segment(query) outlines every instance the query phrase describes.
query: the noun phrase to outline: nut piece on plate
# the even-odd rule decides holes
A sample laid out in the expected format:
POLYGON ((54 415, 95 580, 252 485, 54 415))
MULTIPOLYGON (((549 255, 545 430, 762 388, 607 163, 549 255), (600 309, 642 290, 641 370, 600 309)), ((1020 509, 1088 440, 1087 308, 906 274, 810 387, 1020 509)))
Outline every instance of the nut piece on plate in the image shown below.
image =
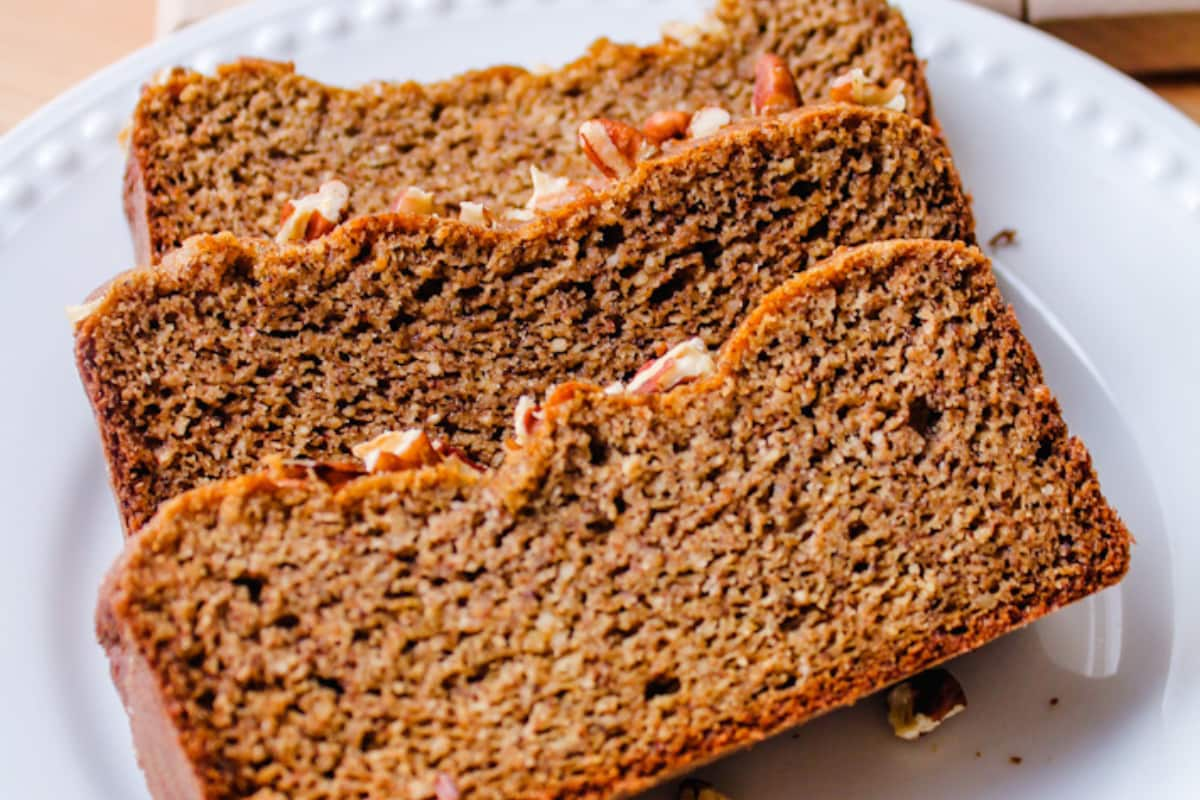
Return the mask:
POLYGON ((406 189, 398 195, 391 205, 389 210, 394 213, 402 213, 420 216, 434 216, 435 208, 432 194, 414 186, 406 189))
POLYGON ((731 113, 722 108, 711 105, 697 110, 693 115, 687 130, 688 138, 695 139, 704 138, 715 134, 732 121, 731 113))
POLYGON ((755 69, 755 81, 752 101, 753 111, 756 116, 770 116, 797 109, 801 104, 801 97, 793 76, 785 60, 774 54, 765 53, 758 58, 755 69))
POLYGON ((690 112, 678 110, 665 110, 655 112, 649 116, 643 124, 642 131, 649 142, 656 147, 669 140, 686 138, 692 116, 690 112))
MULTIPOLYGON (((649 394, 666 391, 683 383, 711 374, 716 367, 702 339, 695 337, 680 344, 669 350, 665 354, 643 366, 623 389, 626 394, 649 394)), ((606 393, 618 393, 617 384, 606 387, 606 393)))
POLYGON ((881 87, 867 76, 861 68, 855 68, 833 80, 830 86, 830 98, 836 102, 847 102, 862 105, 879 107, 903 113, 907 107, 907 101, 904 91, 907 83, 902 79, 896 78, 886 87, 881 87))
POLYGON ((333 180, 322 184, 316 192, 284 204, 281 215, 281 228, 276 237, 276 242, 284 244, 302 241, 311 241, 330 232, 340 221, 348 205, 349 189, 344 182, 333 180))
POLYGON ((893 687, 887 694, 888 718, 896 736, 906 740, 914 740, 934 730, 947 719, 965 710, 967 701, 964 691, 956 679, 946 669, 936 668, 922 673, 893 687))
POLYGON ((681 783, 678 795, 678 800, 728 800, 727 796, 719 792, 706 782, 694 779, 687 779, 681 783))
POLYGON ((586 120, 578 130, 578 141, 583 151, 602 174, 611 179, 623 177, 631 173, 638 161, 650 155, 651 146, 644 135, 635 128, 625 123, 603 118, 586 120))

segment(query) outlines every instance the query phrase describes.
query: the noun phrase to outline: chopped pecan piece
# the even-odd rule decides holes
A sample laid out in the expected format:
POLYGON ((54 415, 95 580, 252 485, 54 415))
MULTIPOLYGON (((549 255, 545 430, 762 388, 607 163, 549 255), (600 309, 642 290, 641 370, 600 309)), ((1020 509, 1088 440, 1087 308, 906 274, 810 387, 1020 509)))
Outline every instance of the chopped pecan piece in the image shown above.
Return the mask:
POLYGON ((908 740, 913 740, 934 730, 947 719, 965 710, 967 701, 964 691, 956 679, 946 669, 936 668, 922 673, 893 687, 887 695, 889 721, 896 736, 908 740))
POLYGON ((421 216, 432 216, 436 212, 432 194, 417 187, 409 187, 398 195, 391 205, 390 210, 395 213, 403 213, 421 216))
POLYGON ((677 800, 728 800, 727 796, 718 791, 708 783, 694 779, 686 779, 680 786, 677 800))
POLYGON ((600 118, 585 121, 578 130, 578 140, 583 151, 602 174, 611 179, 623 177, 631 173, 638 161, 648 155, 649 142, 642 133, 628 124, 609 119, 600 118))
POLYGON ((402 432, 390 431, 382 434, 367 442, 361 443, 351 448, 351 452, 363 461, 365 468, 370 472, 387 472, 431 466, 441 462, 442 458, 435 448, 433 443, 423 430, 414 428, 402 432))
POLYGON ((731 122, 732 118, 729 112, 722 108, 714 106, 698 109, 693 115, 687 130, 688 138, 695 139, 704 138, 715 134, 731 122))
POLYGON ((692 117, 690 112, 675 110, 656 111, 650 115, 643 124, 642 131, 649 142, 655 146, 660 146, 667 140, 682 139, 686 137, 692 117))
POLYGON ((702 339, 695 337, 680 344, 669 350, 665 354, 643 366, 630 381, 624 392, 630 394, 649 394, 666 391, 678 385, 712 373, 716 367, 702 339))
POLYGON ((463 450, 439 439, 433 441, 423 430, 414 428, 402 432, 390 431, 351 448, 352 453, 362 460, 367 471, 372 473, 401 471, 437 465, 448 461, 477 473, 483 473, 484 467, 476 462, 463 450))
POLYGON ((880 107, 899 112, 906 111, 907 101, 904 91, 906 84, 904 80, 897 78, 885 87, 881 87, 867 76, 861 68, 855 68, 833 80, 830 86, 830 98, 836 102, 847 102, 863 105, 880 107))
POLYGON ((517 446, 522 448, 526 445, 533 430, 543 417, 541 407, 536 404, 532 397, 523 394, 519 399, 514 414, 514 439, 517 446))
POLYGON ((331 232, 341 220, 349 202, 349 188, 342 181, 334 180, 322 184, 316 192, 286 203, 281 210, 281 228, 276 237, 276 241, 281 244, 303 241, 310 241, 331 232))
MULTIPOLYGON (((523 211, 530 212, 543 212, 553 210, 590 194, 592 189, 584 185, 575 183, 568 178, 549 174, 534 166, 531 170, 533 192, 523 211)), ((506 216, 511 215, 506 211, 506 216)))
POLYGON ((460 212, 459 219, 464 223, 486 227, 491 227, 493 220, 491 213, 483 203, 473 202, 468 201, 460 203, 460 212))
POLYGON ((796 109, 801 105, 801 97, 793 76, 785 60, 775 54, 762 54, 756 63, 755 72, 755 82, 752 102, 754 114, 758 116, 769 116, 796 109))

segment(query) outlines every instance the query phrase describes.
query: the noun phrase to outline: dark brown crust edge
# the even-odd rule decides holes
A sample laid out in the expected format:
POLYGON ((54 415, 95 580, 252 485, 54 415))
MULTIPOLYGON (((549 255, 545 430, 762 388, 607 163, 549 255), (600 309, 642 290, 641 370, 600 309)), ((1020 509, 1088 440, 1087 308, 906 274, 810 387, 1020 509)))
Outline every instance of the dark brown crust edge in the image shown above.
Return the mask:
POLYGON ((146 158, 146 149, 131 142, 124 173, 122 203, 125 216, 130 229, 136 264, 149 264, 159 256, 152 252, 152 247, 149 224, 151 218, 144 178, 144 166, 146 158))
MULTIPOLYGON (((143 771, 150 794, 157 800, 203 800, 206 792, 184 746, 178 724, 179 712, 177 705, 169 698, 148 660, 132 643, 131 633, 121 625, 112 605, 101 602, 97 610, 96 623, 97 635, 110 661, 110 674, 129 717, 139 765, 143 771)), ((101 597, 111 595, 115 590, 113 585, 116 575, 115 571, 107 577, 101 590, 101 597)))
MULTIPOLYGON (((1073 500, 1074 513, 1093 531, 1082 569, 1072 580, 1052 585, 1038 583, 1038 600, 1023 607, 999 606, 993 612, 974 619, 961 634, 932 636, 923 650, 906 653, 896 662, 868 661, 840 679, 806 683, 803 689, 765 715, 746 715, 717 731, 698 730, 672 750, 645 754, 639 763, 627 766, 618 782, 580 782, 560 787, 554 797, 605 798, 629 796, 838 708, 845 707, 908 676, 965 653, 1119 581, 1129 571, 1131 536, 1115 512, 1104 499, 1088 451, 1077 438, 1067 436, 1056 399, 1039 385, 1038 396, 1045 431, 1066 458, 1065 479, 1078 488, 1073 500)), ((141 546, 150 547, 150 531, 189 509, 220 502, 225 496, 251 493, 275 485, 269 474, 256 474, 193 490, 164 504, 142 532, 128 540, 124 554, 112 568, 101 591, 97 613, 98 636, 114 665, 114 677, 128 707, 140 702, 117 677, 117 663, 145 663, 153 671, 153 653, 142 653, 130 631, 118 621, 128 601, 120 585, 122 566, 141 546)), ((868 269, 879 253, 931 246, 929 241, 899 241, 864 245, 838 253, 769 294, 738 328, 721 352, 715 376, 677 389, 672 393, 683 401, 691 393, 703 392, 725 380, 748 349, 754 325, 797 296, 843 280, 854 270, 868 269)), ((166 730, 194 760, 172 768, 219 779, 219 769, 205 764, 202 749, 187 742, 196 733, 184 729, 177 709, 163 695, 150 705, 163 717, 156 725, 133 723, 135 740, 150 730, 166 730)), ((415 472, 366 477, 346 484, 337 493, 349 497, 382 480, 401 490, 416 490, 440 480, 461 480, 454 472, 434 468, 415 472)), ((602 391, 588 383, 566 383, 554 392, 544 407, 545 422, 533 436, 543 436, 568 417, 570 400, 578 393, 602 391)), ((1006 304, 994 324, 999 331, 1014 333, 1032 384, 1042 381, 1041 369, 1010 308, 1006 304)), ((990 273, 990 267, 978 250, 959 243, 932 243, 944 253, 966 255, 971 261, 967 269, 990 273)), ((222 796, 220 784, 212 783, 193 794, 155 794, 157 800, 192 800, 222 796)), ((174 774, 147 776, 149 786, 176 786, 174 774)), ((154 746, 153 742, 138 741, 139 752, 154 746)), ((143 766, 160 763, 143 757, 143 766)))
POLYGON ((124 535, 129 538, 135 531, 130 521, 138 519, 138 505, 131 493, 123 489, 116 476, 128 473, 130 462, 129 453, 138 450, 136 442, 127 442, 122 430, 119 426, 107 424, 111 415, 98 400, 103 395, 102 384, 93 368, 92 343, 90 339, 77 336, 75 351, 76 366, 100 434, 110 488, 116 501, 124 535))

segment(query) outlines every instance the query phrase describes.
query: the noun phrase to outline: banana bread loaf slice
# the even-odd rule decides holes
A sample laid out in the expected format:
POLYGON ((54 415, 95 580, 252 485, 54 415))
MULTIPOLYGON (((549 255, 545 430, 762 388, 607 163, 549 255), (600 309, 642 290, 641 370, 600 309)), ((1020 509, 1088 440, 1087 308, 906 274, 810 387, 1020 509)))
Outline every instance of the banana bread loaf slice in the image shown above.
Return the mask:
POLYGON ((476 479, 445 466, 327 483, 283 468, 205 487, 171 501, 131 540, 101 593, 97 626, 132 718, 141 758, 159 798, 602 798, 622 796, 865 695, 972 648, 1119 580, 1129 565, 1130 536, 1103 498, 1084 445, 1070 437, 1033 354, 980 252, 961 244, 905 240, 844 251, 772 292, 725 345, 711 374, 662 394, 610 394, 580 383, 554 389, 530 430, 498 469, 476 479))
POLYGON ((970 239, 974 223, 946 147, 930 129, 908 116, 850 105, 807 108, 724 132, 667 156, 642 163, 628 176, 515 230, 494 230, 454 220, 385 215, 357 218, 307 245, 287 246, 223 235, 196 238, 157 267, 132 271, 113 283, 76 328, 78 366, 99 422, 123 519, 130 532, 147 519, 161 501, 210 480, 244 474, 267 455, 332 459, 385 430, 419 425, 456 442, 479 460, 495 464, 516 398, 577 375, 605 382, 630 376, 657 343, 698 335, 716 347, 761 296, 839 245, 899 237, 970 239))
POLYGON ((710 19, 648 49, 599 41, 581 59, 557 71, 534 75, 512 66, 473 72, 436 84, 374 84, 352 92, 328 87, 294 74, 290 65, 250 61, 221 68, 213 78, 178 70, 146 88, 133 116, 126 180, 126 207, 140 264, 156 261, 192 234, 229 231, 239 235, 268 236, 275 234, 284 204, 337 177, 356 188, 348 213, 356 215, 386 211, 399 193, 412 185, 429 192, 447 209, 469 200, 514 207, 522 205, 531 191, 530 166, 580 181, 592 172, 575 145, 576 129, 586 119, 610 117, 640 126, 653 112, 719 106, 738 119, 751 114, 756 56, 776 52, 792 69, 803 101, 829 100, 832 82, 859 68, 873 86, 891 86, 887 102, 932 123, 927 86, 902 15, 882 0, 719 0, 710 19))

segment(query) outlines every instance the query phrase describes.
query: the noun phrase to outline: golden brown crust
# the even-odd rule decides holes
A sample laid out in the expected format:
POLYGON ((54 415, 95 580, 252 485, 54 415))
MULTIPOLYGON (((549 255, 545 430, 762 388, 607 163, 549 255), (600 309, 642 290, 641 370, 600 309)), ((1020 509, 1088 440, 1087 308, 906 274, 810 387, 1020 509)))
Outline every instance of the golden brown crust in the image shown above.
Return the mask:
MULTIPOLYGON (((376 647, 396 647, 402 661, 384 676, 393 706, 374 706, 373 753, 386 774, 369 776, 353 747, 321 777, 304 774, 302 764, 248 772, 235 756, 208 778, 233 793, 289 786, 293 797, 391 796, 417 790, 435 764, 477 797, 622 797, 842 705, 982 644, 1119 580, 1128 568, 1130 536, 1102 496, 1086 450, 1068 433, 1031 350, 979 251, 954 242, 896 241, 843 251, 770 293, 729 339, 711 377, 658 396, 608 396, 590 383, 568 383, 552 392, 528 444, 477 485, 450 484, 463 493, 390 519, 385 510, 440 491, 461 476, 436 469, 352 480, 334 495, 320 481, 276 486, 263 476, 240 477, 172 500, 129 544, 100 603, 134 622, 122 630, 178 693, 213 687, 180 662, 174 637, 203 638, 198 628, 162 637, 180 618, 161 611, 158 597, 221 590, 228 578, 189 578, 197 563, 183 556, 202 546, 215 572, 258 559, 265 570, 275 547, 302 537, 338 542, 328 564, 348 571, 350 590, 312 584, 321 615, 310 619, 296 602, 289 627, 326 643, 309 649, 348 703, 373 702, 354 667, 337 668, 326 631, 365 614, 378 562, 374 543, 398 540, 411 567, 388 575, 425 575, 420 615, 398 625, 438 620, 424 638, 369 644, 345 657, 354 666, 376 647), (567 614, 576 594, 557 595, 534 577, 563 567, 588 598, 574 624, 591 633, 589 613, 605 614, 607 591, 624 600, 612 617, 622 636, 577 645, 599 664, 622 664, 621 674, 591 666, 564 679, 562 692, 588 703, 586 712, 568 703, 546 718, 565 726, 555 741, 574 735, 573 720, 601 723, 609 713, 592 705, 610 693, 622 699, 619 735, 639 744, 598 757, 593 746, 570 752, 534 783, 521 784, 519 763, 489 772, 489 754, 472 751, 513 733, 502 718, 479 742, 424 752, 425 741, 468 735, 465 727, 432 728, 436 736, 388 738, 388 714, 403 715, 405 688, 419 692, 421 706, 466 715, 475 696, 460 687, 458 673, 476 675, 472 653, 491 667, 472 685, 513 714, 533 714, 519 689, 499 679, 505 658, 533 670, 519 645, 489 650, 470 621, 473 599, 493 600, 482 631, 513 637, 513 595, 530 593, 547 610, 567 614), (813 437, 803 403, 840 447, 850 447, 860 424, 883 436, 876 459, 851 450, 831 459, 813 437), (893 380, 901 391, 916 390, 928 414, 945 414, 945 431, 902 407, 880 416, 890 391, 868 381, 893 380), (846 338, 813 355, 833 365, 793 359, 807 334, 846 338), (790 456, 813 465, 777 478, 782 462, 768 451, 782 429, 790 456), (815 480, 814 492, 770 507, 759 490, 795 491, 815 480), (908 473, 900 453, 906 441, 933 464, 908 473), (684 469, 640 476, 627 459, 642 455, 642 469, 661 462, 684 469), (862 512, 889 496, 896 508, 874 521, 862 512), (465 601, 442 606, 439 591, 458 582, 465 601), (910 504, 947 519, 904 521, 910 504), (724 701, 723 692, 743 692, 716 717, 703 716, 724 701), (603 477, 610 461, 625 476, 615 489, 603 477), (898 340, 907 360, 896 376, 891 349, 898 340), (690 633, 724 614, 732 626, 690 633), (613 496, 626 498, 614 518, 602 509, 613 496), (618 694, 631 672, 637 698, 618 694), (945 463, 971 455, 979 460, 960 469, 945 463), (679 493, 657 496, 668 476, 679 493), (296 528, 278 527, 291 514, 301 521, 296 528), (659 704, 656 693, 683 694, 659 704), (772 583, 772 568, 791 582, 772 583), (360 556, 352 542, 372 543, 360 556), (644 701, 637 680, 649 679, 644 701), (675 684, 663 689, 662 668, 675 684)), ((202 743, 206 760, 258 729, 256 717, 218 729, 192 704, 176 726, 202 743)), ((309 709, 324 694, 297 686, 280 696, 309 709)), ((543 656, 548 669, 574 664, 575 646, 543 656)), ((540 737, 530 732, 517 751, 544 754, 540 737)), ((241 702, 256 704, 272 691, 253 684, 241 702)), ((229 606, 230 619, 244 619, 249 606, 229 606)), ((239 669, 237 650, 225 650, 230 668, 239 669)), ((242 632, 248 643, 261 641, 252 625, 242 632)), ((307 716, 304 731, 325 730, 307 716)))
POLYGON ((284 201, 312 192, 320 182, 338 176, 352 187, 350 214, 383 213, 400 190, 412 184, 431 191, 442 208, 454 209, 463 201, 485 200, 497 206, 522 206, 530 192, 529 165, 579 180, 594 174, 573 143, 578 124, 593 116, 612 116, 638 126, 652 112, 666 108, 723 105, 737 118, 748 114, 754 58, 763 51, 777 51, 792 63, 805 103, 826 102, 829 81, 852 67, 864 67, 876 80, 905 80, 909 114, 934 125, 922 66, 912 52, 910 35, 900 13, 881 0, 841 0, 833 5, 813 0, 720 0, 716 13, 726 30, 687 47, 671 39, 645 48, 597 40, 584 56, 554 72, 534 74, 510 65, 479 70, 433 84, 397 83, 351 91, 329 87, 296 75, 292 65, 250 59, 221 67, 214 78, 179 69, 145 90, 134 115, 126 200, 140 256, 144 243, 155 262, 190 235, 228 230, 240 235, 272 236, 284 201))

